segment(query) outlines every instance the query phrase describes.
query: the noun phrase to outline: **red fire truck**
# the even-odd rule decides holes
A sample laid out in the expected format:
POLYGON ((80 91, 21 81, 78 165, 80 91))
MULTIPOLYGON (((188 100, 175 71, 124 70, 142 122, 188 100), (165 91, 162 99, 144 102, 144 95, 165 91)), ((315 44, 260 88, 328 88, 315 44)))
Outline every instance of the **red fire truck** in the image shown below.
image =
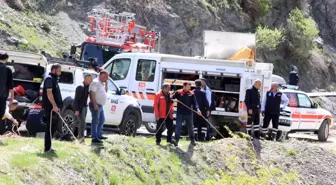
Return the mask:
MULTIPOLYGON (((88 18, 90 25, 89 31, 93 34, 86 39, 80 46, 74 46, 71 49, 71 54, 75 54, 77 47, 81 48, 80 56, 80 60, 88 60, 91 58, 95 58, 99 66, 101 66, 107 62, 111 58, 115 55, 120 53, 131 52, 153 52, 156 46, 156 42, 159 38, 160 33, 153 31, 154 30, 149 31, 143 26, 139 25, 135 23, 135 14, 126 12, 121 13, 117 14, 111 13, 105 10, 93 10, 88 16, 88 18)), ((158 51, 160 46, 159 47, 160 43, 158 43, 158 51)))

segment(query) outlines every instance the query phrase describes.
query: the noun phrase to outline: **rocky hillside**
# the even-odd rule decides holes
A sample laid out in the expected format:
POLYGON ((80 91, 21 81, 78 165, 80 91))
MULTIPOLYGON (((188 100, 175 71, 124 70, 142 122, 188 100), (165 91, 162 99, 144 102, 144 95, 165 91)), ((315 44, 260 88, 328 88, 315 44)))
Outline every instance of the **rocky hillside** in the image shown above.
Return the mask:
POLYGON ((6 0, 10 8, 3 4, 0 13, 0 36, 1 46, 8 48, 16 47, 23 50, 38 50, 45 49, 55 54, 67 49, 69 43, 82 41, 87 27, 85 14, 95 8, 104 8, 118 12, 127 11, 136 13, 138 23, 162 32, 162 52, 186 55, 190 54, 191 47, 194 55, 203 55, 202 36, 203 30, 217 30, 243 32, 257 32, 258 38, 257 58, 261 61, 274 63, 276 73, 286 78, 292 64, 297 65, 302 78, 301 85, 304 90, 321 89, 333 90, 336 83, 335 77, 336 61, 335 53, 336 41, 336 10, 331 7, 336 7, 336 0, 201 0, 182 0, 178 1, 170 0, 90 0, 85 1, 69 0, 6 0))

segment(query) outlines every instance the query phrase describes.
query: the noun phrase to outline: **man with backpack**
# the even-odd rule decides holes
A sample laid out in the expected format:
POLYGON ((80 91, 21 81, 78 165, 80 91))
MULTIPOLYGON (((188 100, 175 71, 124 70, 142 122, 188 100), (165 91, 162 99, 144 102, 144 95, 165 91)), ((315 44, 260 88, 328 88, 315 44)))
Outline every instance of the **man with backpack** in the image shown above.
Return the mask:
MULTIPOLYGON (((212 94, 211 90, 206 84, 206 80, 207 79, 203 78, 201 80, 201 87, 202 91, 204 91, 206 95, 207 100, 209 105, 209 113, 207 116, 211 124, 211 111, 217 110, 216 109, 216 107, 214 97, 212 94)), ((212 134, 213 130, 211 125, 209 123, 207 126, 207 131, 206 140, 208 141, 212 138, 212 134)))

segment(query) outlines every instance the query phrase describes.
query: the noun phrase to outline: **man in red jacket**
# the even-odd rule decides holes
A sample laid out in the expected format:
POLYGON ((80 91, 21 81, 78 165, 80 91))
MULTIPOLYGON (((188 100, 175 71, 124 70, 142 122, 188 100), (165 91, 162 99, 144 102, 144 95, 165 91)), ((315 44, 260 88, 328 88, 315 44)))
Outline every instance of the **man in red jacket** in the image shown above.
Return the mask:
POLYGON ((163 129, 163 124, 165 124, 168 131, 167 136, 167 141, 169 144, 172 140, 173 128, 173 102, 171 101, 169 92, 170 90, 170 85, 168 84, 163 84, 162 86, 162 90, 155 95, 154 104, 154 111, 157 123, 156 144, 160 145, 163 129))

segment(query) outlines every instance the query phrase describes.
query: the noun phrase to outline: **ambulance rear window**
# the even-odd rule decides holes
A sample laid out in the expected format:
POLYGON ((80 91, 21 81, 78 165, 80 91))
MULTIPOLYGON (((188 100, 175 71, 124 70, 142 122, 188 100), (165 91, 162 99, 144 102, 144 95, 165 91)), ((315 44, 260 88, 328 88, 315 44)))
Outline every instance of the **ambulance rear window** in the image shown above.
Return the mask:
POLYGON ((136 81, 138 81, 153 82, 154 81, 156 66, 156 61, 154 60, 147 60, 141 59, 139 60, 138 61, 136 75, 136 81))

